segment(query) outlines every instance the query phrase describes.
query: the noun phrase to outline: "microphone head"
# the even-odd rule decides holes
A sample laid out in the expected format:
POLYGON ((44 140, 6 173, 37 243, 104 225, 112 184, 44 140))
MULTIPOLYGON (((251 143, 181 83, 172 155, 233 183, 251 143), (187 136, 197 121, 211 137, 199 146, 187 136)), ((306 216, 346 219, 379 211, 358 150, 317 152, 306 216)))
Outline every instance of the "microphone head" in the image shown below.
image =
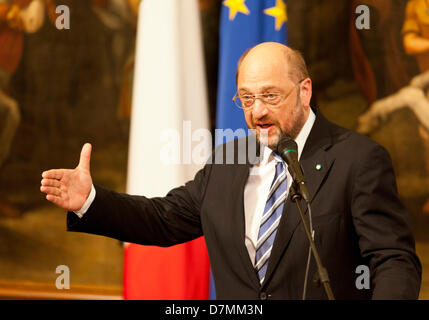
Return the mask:
POLYGON ((277 154, 279 155, 283 158, 285 154, 291 151, 298 153, 298 148, 297 144, 293 139, 286 135, 282 135, 277 145, 277 154))

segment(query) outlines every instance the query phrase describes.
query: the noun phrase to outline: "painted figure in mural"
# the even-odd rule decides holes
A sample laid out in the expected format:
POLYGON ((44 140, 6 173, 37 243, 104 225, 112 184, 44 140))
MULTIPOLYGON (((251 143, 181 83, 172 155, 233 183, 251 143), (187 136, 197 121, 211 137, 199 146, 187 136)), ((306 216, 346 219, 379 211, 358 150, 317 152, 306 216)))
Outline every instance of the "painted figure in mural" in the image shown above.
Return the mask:
MULTIPOLYGON (((137 19, 139 4, 141 0, 92 0, 93 10, 106 27, 112 30, 113 34, 111 48, 115 62, 113 61, 116 67, 115 74, 120 75, 116 81, 120 87, 120 93, 118 107, 118 117, 128 124, 131 113, 131 103, 134 63, 135 51, 135 36, 137 25, 137 19)), ((128 126, 123 130, 128 133, 128 126)))
MULTIPOLYGON (((408 86, 404 87, 396 93, 383 99, 379 100, 372 104, 371 108, 359 118, 359 125, 357 130, 362 133, 368 134, 378 128, 385 119, 394 111, 398 109, 407 107, 413 111, 419 121, 419 132, 423 142, 425 150, 425 155, 426 169, 429 174, 429 1, 425 0, 411 0, 407 2, 405 19, 402 30, 403 43, 406 53, 416 57, 421 74, 413 78, 408 86)), ((424 213, 429 214, 429 200, 427 200, 422 209, 424 213)))
POLYGON ((407 84, 411 79, 401 46, 401 40, 399 35, 401 26, 397 22, 400 18, 399 12, 404 11, 404 5, 402 2, 389 0, 352 0, 351 7, 351 16, 349 30, 350 56, 355 79, 368 103, 371 104, 378 99, 395 92, 407 84), (355 25, 356 17, 356 7, 360 5, 367 5, 370 9, 370 30, 358 30, 355 25))
MULTIPOLYGON (((16 100, 8 94, 8 88, 11 76, 14 74, 21 60, 24 48, 24 33, 34 33, 42 27, 45 17, 45 9, 47 9, 50 19, 55 13, 55 9, 53 0, 0 0, 0 169, 7 158, 17 129, 20 122, 20 113, 19 106, 16 100)), ((5 200, 0 198, 0 216, 19 216, 20 214, 17 209, 5 200)))
POLYGON ((429 99, 427 98, 426 91, 429 86, 429 70, 421 74, 420 74, 413 78, 409 85, 403 88, 394 94, 379 100, 373 103, 368 111, 359 118, 359 123, 357 131, 364 134, 369 134, 379 128, 383 122, 387 120, 388 116, 395 111, 399 109, 408 107, 413 111, 420 123, 422 130, 429 132, 429 99))

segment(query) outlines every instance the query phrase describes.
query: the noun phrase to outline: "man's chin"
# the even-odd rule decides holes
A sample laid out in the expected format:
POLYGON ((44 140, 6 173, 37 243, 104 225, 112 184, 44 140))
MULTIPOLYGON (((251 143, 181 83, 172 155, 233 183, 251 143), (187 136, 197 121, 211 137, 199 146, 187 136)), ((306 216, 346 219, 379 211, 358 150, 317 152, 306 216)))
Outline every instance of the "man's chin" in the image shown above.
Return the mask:
POLYGON ((259 132, 257 135, 257 138, 258 142, 264 145, 269 147, 270 149, 275 150, 277 149, 277 146, 279 141, 280 135, 276 133, 277 134, 272 134, 268 135, 268 134, 263 132, 259 132))

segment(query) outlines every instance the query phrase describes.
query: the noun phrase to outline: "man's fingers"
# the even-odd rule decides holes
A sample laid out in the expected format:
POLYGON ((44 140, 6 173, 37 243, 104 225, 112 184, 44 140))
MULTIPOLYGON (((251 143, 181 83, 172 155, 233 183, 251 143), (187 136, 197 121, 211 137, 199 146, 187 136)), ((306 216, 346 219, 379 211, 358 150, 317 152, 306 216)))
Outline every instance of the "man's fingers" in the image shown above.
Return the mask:
POLYGON ((64 170, 60 169, 51 169, 53 170, 49 170, 42 173, 42 177, 45 179, 56 179, 58 180, 62 178, 64 170))
POLYGON ((42 179, 41 184, 42 186, 53 187, 59 188, 61 187, 61 183, 58 180, 54 179, 42 179))
POLYGON ((59 188, 51 187, 41 186, 40 190, 45 193, 49 195, 60 196, 61 194, 61 190, 59 188))
POLYGON ((81 152, 79 164, 78 166, 83 169, 89 171, 90 171, 90 160, 92 147, 91 144, 87 143, 85 143, 83 147, 81 152))

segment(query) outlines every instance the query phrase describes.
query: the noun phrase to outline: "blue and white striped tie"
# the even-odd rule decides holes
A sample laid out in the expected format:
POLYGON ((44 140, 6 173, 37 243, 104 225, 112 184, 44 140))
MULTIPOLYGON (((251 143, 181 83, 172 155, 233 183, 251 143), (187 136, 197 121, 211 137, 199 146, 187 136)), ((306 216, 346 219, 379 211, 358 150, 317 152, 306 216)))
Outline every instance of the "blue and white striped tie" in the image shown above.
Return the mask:
POLYGON ((277 155, 273 153, 273 155, 277 161, 275 174, 269 193, 261 221, 256 248, 255 265, 261 284, 263 283, 267 269, 268 264, 268 260, 270 256, 277 230, 284 206, 285 198, 286 200, 287 183, 285 166, 281 158, 277 155))

